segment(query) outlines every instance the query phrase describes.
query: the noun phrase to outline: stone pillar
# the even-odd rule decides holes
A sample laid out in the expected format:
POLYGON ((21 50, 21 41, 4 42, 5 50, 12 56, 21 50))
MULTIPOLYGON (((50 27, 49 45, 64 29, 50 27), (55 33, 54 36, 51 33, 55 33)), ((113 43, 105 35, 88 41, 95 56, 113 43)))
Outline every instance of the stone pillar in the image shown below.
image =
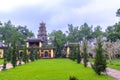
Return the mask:
POLYGON ((55 57, 54 56, 54 53, 52 48, 51 50, 51 58, 55 57))
POLYGON ((26 42, 26 46, 28 49, 29 45, 29 44, 30 43, 26 42))
POLYGON ((4 50, 5 49, 0 49, 0 58, 3 58, 4 50))
POLYGON ((68 45, 66 52, 67 52, 66 57, 69 57, 70 51, 70 47, 68 45))
POLYGON ((39 47, 42 47, 42 43, 40 41, 39 43, 39 47))

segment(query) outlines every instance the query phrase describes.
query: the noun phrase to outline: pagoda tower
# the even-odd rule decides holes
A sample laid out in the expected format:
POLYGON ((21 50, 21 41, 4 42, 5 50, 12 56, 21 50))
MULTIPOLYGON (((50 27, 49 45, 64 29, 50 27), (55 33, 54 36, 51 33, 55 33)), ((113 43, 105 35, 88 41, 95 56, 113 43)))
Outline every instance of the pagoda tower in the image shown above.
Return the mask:
POLYGON ((48 44, 47 37, 47 33, 46 29, 45 24, 44 22, 41 22, 40 25, 38 32, 38 33, 37 37, 41 39, 43 42, 43 46, 47 45, 48 44))

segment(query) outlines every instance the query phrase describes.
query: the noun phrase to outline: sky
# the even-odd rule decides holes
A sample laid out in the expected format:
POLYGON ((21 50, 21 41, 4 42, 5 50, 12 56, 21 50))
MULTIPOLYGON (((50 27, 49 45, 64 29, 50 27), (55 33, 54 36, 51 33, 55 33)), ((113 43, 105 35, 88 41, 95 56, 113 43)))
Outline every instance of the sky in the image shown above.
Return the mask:
POLYGON ((26 25, 28 29, 32 31, 36 35, 38 32, 40 22, 42 22, 42 21, 46 23, 46 28, 48 33, 52 32, 54 30, 61 30, 65 32, 68 28, 68 24, 72 24, 75 26, 80 26, 86 22, 89 25, 95 27, 98 25, 99 25, 102 27, 103 31, 109 26, 114 25, 119 20, 117 16, 116 18, 116 12, 120 7, 120 0, 0 0, 0 21, 3 23, 8 22, 6 21, 11 20, 12 24, 16 25, 14 26, 22 25, 22 26, 26 25))

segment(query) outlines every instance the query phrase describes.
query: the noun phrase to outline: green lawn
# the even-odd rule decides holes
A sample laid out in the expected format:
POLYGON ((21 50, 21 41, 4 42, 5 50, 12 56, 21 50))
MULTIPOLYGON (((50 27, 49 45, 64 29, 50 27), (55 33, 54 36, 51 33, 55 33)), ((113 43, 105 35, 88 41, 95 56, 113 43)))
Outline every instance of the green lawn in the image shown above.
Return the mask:
POLYGON ((89 67, 85 68, 84 67, 84 66, 68 59, 43 59, 33 62, 27 64, 22 66, 17 67, 14 69, 8 69, 10 70, 0 72, 0 80, 69 80, 69 76, 75 76, 80 80, 114 80, 111 78, 103 75, 99 76, 90 68, 89 67))
POLYGON ((120 59, 116 59, 112 60, 113 65, 112 63, 111 65, 109 60, 107 60, 107 66, 111 68, 113 68, 119 70, 120 70, 120 59))
POLYGON ((0 59, 0 64, 3 64, 3 59, 0 59))

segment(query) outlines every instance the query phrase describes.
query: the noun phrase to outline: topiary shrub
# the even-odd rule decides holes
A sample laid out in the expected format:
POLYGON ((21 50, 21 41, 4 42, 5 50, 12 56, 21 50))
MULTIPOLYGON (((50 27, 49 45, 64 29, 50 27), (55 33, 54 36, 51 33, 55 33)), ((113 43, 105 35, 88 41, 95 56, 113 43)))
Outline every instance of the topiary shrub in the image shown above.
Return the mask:
POLYGON ((74 76, 70 76, 69 79, 70 80, 79 80, 74 76))

